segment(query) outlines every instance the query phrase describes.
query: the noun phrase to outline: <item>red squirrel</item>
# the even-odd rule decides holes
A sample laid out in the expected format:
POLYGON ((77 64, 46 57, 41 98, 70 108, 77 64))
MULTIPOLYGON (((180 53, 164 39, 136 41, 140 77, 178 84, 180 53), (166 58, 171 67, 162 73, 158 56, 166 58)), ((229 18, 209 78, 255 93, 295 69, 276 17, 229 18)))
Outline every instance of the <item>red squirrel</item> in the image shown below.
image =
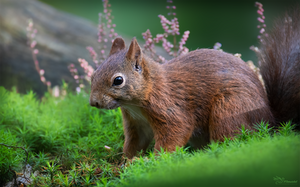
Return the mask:
POLYGON ((197 148, 201 148, 211 141, 221 141, 226 137, 233 137, 243 125, 248 129, 253 129, 254 124, 266 121, 272 126, 292 119, 294 123, 300 123, 300 11, 295 11, 292 15, 288 15, 276 23, 274 28, 262 42, 259 55, 261 73, 265 84, 265 89, 255 73, 249 68, 245 62, 231 54, 212 49, 199 49, 173 59, 163 64, 155 62, 144 54, 134 37, 128 49, 126 49, 124 39, 116 38, 113 43, 108 58, 96 69, 91 78, 91 84, 90 105, 98 108, 113 109, 120 107, 122 112, 125 140, 123 151, 128 158, 132 158, 138 151, 147 149, 150 142, 154 139, 156 151, 162 149, 173 152, 177 146, 183 146, 188 143, 197 148))

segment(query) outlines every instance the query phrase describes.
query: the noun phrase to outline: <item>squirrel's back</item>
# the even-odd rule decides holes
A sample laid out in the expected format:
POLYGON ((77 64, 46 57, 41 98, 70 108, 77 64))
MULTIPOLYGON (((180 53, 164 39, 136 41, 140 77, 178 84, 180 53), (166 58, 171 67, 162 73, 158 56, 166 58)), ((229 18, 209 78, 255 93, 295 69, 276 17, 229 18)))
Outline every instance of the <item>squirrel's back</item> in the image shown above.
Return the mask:
MULTIPOLYGON (((238 57, 236 57, 231 54, 212 49, 199 49, 182 56, 174 59, 162 65, 164 72, 164 81, 171 92, 170 95, 176 94, 178 92, 182 92, 184 98, 188 92, 189 95, 193 95, 197 94, 197 99, 202 101, 205 100, 210 100, 215 96, 219 94, 231 94, 239 93, 259 95, 259 98, 263 98, 267 100, 265 96, 264 90, 256 74, 249 68, 245 62, 238 57)), ((180 96, 179 98, 180 93, 178 93, 176 98, 185 100, 180 96)))
POLYGON ((174 122, 173 126, 176 126, 177 120, 184 124, 188 124, 195 129, 192 138, 201 137, 197 133, 210 135, 206 139, 215 140, 222 140, 224 135, 229 135, 233 136, 236 131, 242 124, 251 129, 253 124, 261 122, 262 120, 271 122, 273 125, 273 117, 268 105, 268 100, 262 85, 254 71, 249 68, 245 62, 231 54, 212 49, 201 49, 190 52, 186 55, 181 56, 161 65, 162 73, 157 79, 160 84, 155 84, 149 97, 150 107, 146 114, 155 115, 151 118, 159 117, 161 125, 164 121, 174 122))
POLYGON ((166 82, 171 82, 170 86, 174 85, 178 86, 180 82, 184 83, 181 89, 191 88, 195 90, 199 89, 199 93, 202 99, 205 94, 200 92, 205 92, 209 91, 213 92, 224 91, 227 89, 235 89, 240 92, 245 91, 253 92, 254 90, 263 97, 265 96, 262 85, 257 76, 242 59, 231 54, 213 49, 199 49, 174 59, 162 65, 165 72, 166 82))
POLYGON ((268 36, 263 38, 259 55, 261 73, 264 81, 267 94, 269 100, 269 104, 273 113, 277 123, 286 122, 293 119, 293 123, 300 124, 300 10, 299 6, 292 11, 287 12, 285 16, 275 22, 273 30, 268 32, 268 36))
MULTIPOLYGON (((218 84, 218 81, 220 81, 221 85, 226 85, 226 83, 232 83, 231 81, 238 83, 249 82, 249 84, 254 84, 258 87, 262 86, 255 80, 258 80, 256 75, 248 66, 245 62, 238 57, 234 56, 231 54, 217 50, 211 49, 198 49, 187 54, 174 59, 162 65, 165 70, 166 75, 174 77, 174 78, 179 77, 179 79, 185 78, 186 79, 192 79, 192 80, 184 82, 193 84, 199 80, 204 83, 209 84, 213 82, 205 82, 208 81, 214 80, 214 84, 218 84)), ((207 85, 211 87, 215 85, 207 85)))

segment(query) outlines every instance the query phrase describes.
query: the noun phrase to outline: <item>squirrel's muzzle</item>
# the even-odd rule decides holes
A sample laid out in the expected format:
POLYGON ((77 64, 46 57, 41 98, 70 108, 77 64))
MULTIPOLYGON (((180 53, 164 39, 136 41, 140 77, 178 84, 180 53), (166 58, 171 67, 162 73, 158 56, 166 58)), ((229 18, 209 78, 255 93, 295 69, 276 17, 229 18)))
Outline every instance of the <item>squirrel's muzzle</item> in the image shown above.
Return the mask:
POLYGON ((119 107, 120 105, 120 103, 116 100, 108 96, 104 95, 103 96, 101 100, 96 97, 95 98, 92 94, 89 101, 91 106, 93 107, 107 109, 114 109, 119 107))
POLYGON ((89 102, 92 107, 100 108, 100 102, 97 101, 97 100, 90 98, 89 102))

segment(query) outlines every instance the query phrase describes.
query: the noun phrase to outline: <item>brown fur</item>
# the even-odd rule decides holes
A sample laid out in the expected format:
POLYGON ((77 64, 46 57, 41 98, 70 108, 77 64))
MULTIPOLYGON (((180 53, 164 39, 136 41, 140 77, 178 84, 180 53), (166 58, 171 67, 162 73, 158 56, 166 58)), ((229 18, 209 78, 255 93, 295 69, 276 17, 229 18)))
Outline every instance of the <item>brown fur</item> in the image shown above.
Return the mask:
POLYGON ((268 37, 263 38, 263 42, 261 48, 260 62, 262 63, 260 68, 262 76, 264 80, 267 94, 270 102, 270 106, 277 122, 285 122, 291 120, 300 126, 300 6, 296 6, 294 10, 287 12, 283 18, 276 20, 274 27, 268 34, 268 37))
MULTIPOLYGON (((125 138, 124 151, 127 157, 132 158, 139 150, 145 150, 154 137, 156 150, 160 150, 161 147, 169 151, 174 151, 177 146, 184 146, 188 141, 197 148, 201 148, 211 141, 221 141, 226 137, 233 137, 243 125, 248 129, 252 129, 254 124, 262 121, 267 121, 274 125, 275 121, 269 105, 269 101, 263 87, 256 74, 239 58, 227 53, 210 49, 199 49, 174 59, 164 64, 156 63, 144 55, 137 42, 134 38, 128 50, 125 47, 124 41, 120 37, 114 41, 109 58, 99 66, 92 76, 92 83, 90 104, 99 108, 113 109, 120 106, 122 111, 125 138), (123 76, 124 82, 120 85, 112 85, 116 76, 123 76)), ((272 82, 265 84, 272 87, 272 82)), ((270 66, 267 61, 266 67, 270 66)), ((296 77, 299 83, 300 78, 296 77)))

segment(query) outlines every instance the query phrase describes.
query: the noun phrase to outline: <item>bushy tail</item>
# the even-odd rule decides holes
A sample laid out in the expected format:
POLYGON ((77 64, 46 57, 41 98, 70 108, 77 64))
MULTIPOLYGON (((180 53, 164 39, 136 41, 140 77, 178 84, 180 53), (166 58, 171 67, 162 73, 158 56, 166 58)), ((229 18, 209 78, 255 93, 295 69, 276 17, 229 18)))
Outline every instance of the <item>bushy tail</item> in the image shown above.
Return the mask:
POLYGON ((261 51, 259 58, 261 64, 260 68, 263 79, 265 83, 265 86, 271 109, 277 123, 284 122, 292 120, 293 123, 300 125, 300 10, 299 6, 293 11, 287 12, 283 19, 277 20, 273 28, 263 40, 261 44, 261 51))

